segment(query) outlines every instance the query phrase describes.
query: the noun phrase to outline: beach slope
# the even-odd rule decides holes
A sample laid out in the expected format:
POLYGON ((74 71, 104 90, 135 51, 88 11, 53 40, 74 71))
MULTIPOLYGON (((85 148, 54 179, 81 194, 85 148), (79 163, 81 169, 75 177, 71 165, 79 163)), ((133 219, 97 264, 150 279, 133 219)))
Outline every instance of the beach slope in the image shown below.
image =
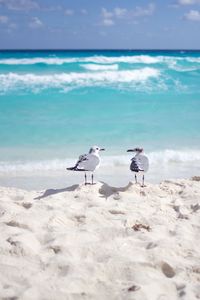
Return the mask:
POLYGON ((126 187, 118 188, 111 187, 104 183, 98 183, 92 186, 76 185, 59 189, 49 189, 45 191, 28 191, 12 188, 0 188, 0 299, 74 299, 122 300, 120 299, 149 300, 200 299, 200 251, 199 247, 200 235, 200 183, 199 178, 188 180, 165 181, 156 185, 149 184, 144 188, 130 182, 126 187))

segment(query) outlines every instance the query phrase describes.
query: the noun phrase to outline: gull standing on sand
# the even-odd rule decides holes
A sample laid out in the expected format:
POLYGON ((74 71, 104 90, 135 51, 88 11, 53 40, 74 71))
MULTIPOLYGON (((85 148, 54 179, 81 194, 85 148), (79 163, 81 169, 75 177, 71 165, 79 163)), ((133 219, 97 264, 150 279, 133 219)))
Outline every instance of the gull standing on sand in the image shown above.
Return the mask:
POLYGON ((148 158, 144 155, 142 154, 143 152, 143 148, 133 148, 135 149, 130 149, 126 151, 129 152, 134 152, 136 153, 135 156, 131 159, 130 170, 134 172, 135 172, 135 183, 137 183, 137 173, 141 172, 143 173, 142 180, 142 187, 144 187, 144 173, 142 172, 147 172, 149 168, 149 162, 148 158))
POLYGON ((103 148, 101 148, 97 146, 92 146, 94 147, 91 147, 88 154, 86 154, 80 155, 78 160, 74 167, 70 167, 66 169, 68 170, 75 171, 81 171, 85 172, 85 185, 89 184, 87 181, 87 172, 91 172, 92 174, 91 173, 92 186, 94 183, 94 176, 93 172, 100 166, 100 159, 99 152, 106 150, 103 148))

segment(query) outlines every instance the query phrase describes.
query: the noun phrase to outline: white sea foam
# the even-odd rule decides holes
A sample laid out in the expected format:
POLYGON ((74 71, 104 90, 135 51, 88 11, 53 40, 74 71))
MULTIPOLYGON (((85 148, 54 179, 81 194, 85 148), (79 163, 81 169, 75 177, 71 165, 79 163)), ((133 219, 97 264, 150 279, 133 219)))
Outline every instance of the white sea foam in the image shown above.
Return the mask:
POLYGON ((136 56, 123 56, 115 57, 101 56, 97 56, 86 58, 83 60, 86 62, 91 62, 104 64, 119 63, 139 63, 150 64, 154 64, 159 62, 160 58, 146 55, 138 55, 136 56))
POLYGON ((159 76, 160 72, 154 68, 147 68, 133 70, 129 71, 111 71, 95 72, 80 73, 82 72, 61 73, 44 75, 26 74, 12 73, 4 74, 0 74, 0 82, 1 80, 0 91, 4 92, 10 89, 17 88, 28 88, 32 87, 39 88, 64 88, 70 86, 81 86, 102 85, 120 83, 143 82, 153 77, 154 78, 159 76))
POLYGON ((195 163, 200 162, 200 151, 196 150, 181 151, 173 150, 164 150, 166 151, 154 152, 149 153, 149 158, 152 164, 158 164, 179 163, 195 163))
POLYGON ((197 67, 185 67, 177 66, 175 63, 174 65, 170 65, 170 69, 171 69, 178 72, 190 72, 197 71, 200 69, 197 67))
MULTIPOLYGON (((8 173, 13 172, 17 173, 22 172, 47 171, 58 171, 65 170, 67 166, 72 166, 76 162, 76 158, 72 159, 58 159, 35 161, 30 161, 0 162, 0 173, 8 173)), ((149 158, 151 167, 156 167, 163 168, 171 165, 182 165, 187 164, 185 165, 195 166, 200 163, 200 151, 196 150, 183 151, 173 150, 164 150, 164 151, 145 153, 149 158)), ((131 157, 130 155, 126 155, 122 156, 105 156, 102 160, 102 167, 106 167, 110 168, 117 167, 129 166, 131 157)))
POLYGON ((114 64, 108 65, 110 64, 105 65, 95 64, 82 64, 81 67, 87 70, 95 71, 112 70, 118 70, 118 64, 114 64))
MULTIPOLYGON (((150 152, 145 154, 148 156, 151 165, 156 166, 156 165, 161 166, 166 166, 169 164, 181 164, 188 163, 195 164, 200 163, 200 151, 196 150, 190 150, 186 151, 180 150, 174 150, 166 149, 166 150, 150 152)), ((104 164, 110 165, 121 166, 128 164, 130 161, 130 155, 129 155, 127 160, 127 156, 119 156, 105 157, 104 160, 104 164)))
POLYGON ((40 57, 30 58, 19 58, 21 59, 14 58, 4 59, 0 59, 0 64, 11 65, 28 65, 39 64, 60 65, 70 63, 83 63, 81 62, 88 63, 110 64, 115 63, 142 63, 149 64, 156 63, 160 62, 161 58, 153 57, 146 55, 139 55, 137 56, 122 56, 116 57, 98 56, 84 57, 64 58, 52 57, 44 58, 40 57))
POLYGON ((123 55, 125 56, 101 56, 79 57, 72 57, 74 58, 66 57, 68 58, 50 57, 20 58, 0 59, 0 64, 9 65, 29 65, 38 64, 59 65, 71 63, 90 63, 105 64, 126 63, 133 64, 137 63, 144 64, 149 64, 166 63, 179 62, 184 61, 192 63, 200 63, 200 57, 192 57, 186 56, 188 57, 165 56, 135 55, 129 56, 123 55))
POLYGON ((61 65, 65 63, 72 63, 77 62, 77 59, 75 58, 58 58, 50 57, 48 58, 36 57, 34 58, 23 58, 17 59, 19 58, 0 59, 0 64, 9 65, 27 65, 42 64, 57 65, 61 65))

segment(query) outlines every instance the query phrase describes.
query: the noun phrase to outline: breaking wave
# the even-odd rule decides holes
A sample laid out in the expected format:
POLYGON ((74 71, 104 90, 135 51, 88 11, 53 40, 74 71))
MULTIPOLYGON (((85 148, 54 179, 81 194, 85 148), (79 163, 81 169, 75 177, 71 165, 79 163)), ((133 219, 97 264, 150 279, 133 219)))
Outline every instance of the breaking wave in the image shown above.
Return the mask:
MULTIPOLYGON (((50 160, 32 161, 28 161, 22 162, 24 161, 6 162, 0 162, 0 173, 19 172, 23 172, 46 171, 60 171, 65 170, 67 166, 71 166, 76 162, 76 158, 72 159, 56 159, 50 160)), ((150 166, 162 168, 174 164, 185 164, 196 165, 200 163, 200 151, 196 150, 183 151, 171 150, 165 150, 163 151, 146 153, 150 161, 150 166)), ((126 155, 127 156, 105 156, 102 160, 102 167, 108 167, 110 168, 115 167, 119 167, 128 166, 130 162, 130 156, 126 155)))
POLYGON ((124 63, 135 64, 133 63, 147 64, 170 63, 174 63, 184 61, 182 62, 196 63, 200 63, 200 57, 193 57, 185 56, 181 57, 171 56, 160 56, 140 55, 136 55, 128 56, 124 55, 124 56, 101 56, 79 57, 74 57, 72 58, 68 57, 64 58, 54 57, 45 57, 23 58, 16 58, 0 59, 0 64, 5 65, 29 65, 40 64, 55 65, 59 65, 71 63, 92 63, 107 64, 124 63))
POLYGON ((70 87, 78 86, 79 87, 105 85, 123 83, 140 82, 144 82, 150 78, 154 78, 159 77, 160 72, 154 68, 150 68, 146 67, 146 68, 127 71, 107 71, 95 72, 80 73, 82 72, 61 73, 42 75, 36 75, 31 73, 27 74, 12 73, 4 74, 0 74, 0 79, 1 83, 0 87, 0 91, 4 92, 11 89, 15 89, 38 88, 42 89, 49 88, 60 88, 62 89, 70 87))
POLYGON ((77 62, 77 59, 75 58, 53 58, 49 57, 49 58, 36 57, 34 58, 23 58, 17 59, 19 58, 0 59, 0 64, 9 65, 27 65, 42 64, 57 65, 61 65, 67 63, 72 63, 77 62))
POLYGON ((105 65, 93 64, 82 64, 81 67, 87 70, 96 71, 112 70, 118 70, 118 64, 105 65))

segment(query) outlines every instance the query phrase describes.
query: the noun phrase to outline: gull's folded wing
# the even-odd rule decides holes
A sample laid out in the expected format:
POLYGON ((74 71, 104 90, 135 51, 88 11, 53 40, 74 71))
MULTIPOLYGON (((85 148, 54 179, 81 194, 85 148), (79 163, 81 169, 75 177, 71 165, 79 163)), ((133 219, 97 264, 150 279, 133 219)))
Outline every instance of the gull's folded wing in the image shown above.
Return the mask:
POLYGON ((81 164, 81 163, 89 159, 87 159, 87 154, 83 154, 85 155, 80 155, 78 160, 74 167, 70 167, 66 169, 68 170, 77 171, 86 171, 84 169, 80 169, 78 168, 82 166, 80 166, 81 164))

